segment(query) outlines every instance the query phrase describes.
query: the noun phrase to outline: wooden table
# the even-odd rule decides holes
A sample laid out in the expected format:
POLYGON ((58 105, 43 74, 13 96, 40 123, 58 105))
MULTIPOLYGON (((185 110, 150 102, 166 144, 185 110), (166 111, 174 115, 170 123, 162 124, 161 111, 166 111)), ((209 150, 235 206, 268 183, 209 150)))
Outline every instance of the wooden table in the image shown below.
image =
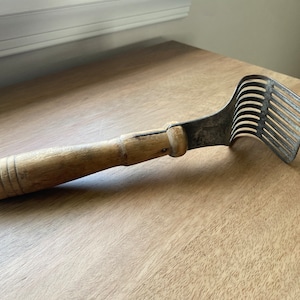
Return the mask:
MULTIPOLYGON (((117 167, 41 192, 0 201, 0 299, 250 299, 300 299, 300 156, 290 165, 285 164, 257 139, 245 137, 238 140, 232 148, 222 146, 205 148, 189 151, 181 158, 164 157, 129 167, 117 167)), ((300 94, 300 80, 235 60, 174 42, 127 53, 110 59, 0 90, 0 115, 1 157, 40 148, 86 143, 109 139, 130 132, 159 128, 170 121, 184 121, 200 117, 217 111, 229 100, 237 83, 244 75, 256 73, 273 77, 300 94)))

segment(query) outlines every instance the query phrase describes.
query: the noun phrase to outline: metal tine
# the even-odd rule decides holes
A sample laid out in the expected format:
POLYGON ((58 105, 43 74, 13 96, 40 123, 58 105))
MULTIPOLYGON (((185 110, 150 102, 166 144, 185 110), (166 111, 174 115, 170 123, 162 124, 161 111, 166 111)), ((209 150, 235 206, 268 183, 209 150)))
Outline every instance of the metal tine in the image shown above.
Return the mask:
POLYGON ((277 132, 279 134, 287 140, 291 145, 296 146, 297 142, 297 138, 294 138, 294 140, 292 135, 291 137, 289 132, 288 132, 283 128, 278 126, 273 120, 268 118, 265 123, 265 127, 266 126, 269 128, 275 129, 277 132))
POLYGON ((285 102, 287 104, 297 112, 299 112, 299 107, 290 99, 291 97, 293 100, 297 100, 295 101, 300 102, 300 97, 295 94, 292 92, 285 89, 281 86, 278 84, 276 84, 276 86, 277 87, 272 89, 272 93, 276 95, 279 99, 284 100, 284 104, 285 102), (283 91, 288 95, 289 95, 290 98, 288 98, 288 97, 280 92, 275 88, 280 88, 283 91))
POLYGON ((255 77, 252 79, 248 77, 248 78, 246 77, 242 82, 241 81, 237 90, 238 91, 245 89, 249 87, 256 87, 263 88, 266 92, 267 85, 267 81, 263 79, 258 79, 258 81, 256 77, 255 77))
POLYGON ((237 99, 236 105, 235 106, 235 110, 239 110, 244 104, 252 104, 254 106, 258 106, 259 111, 263 105, 263 103, 264 99, 257 97, 252 96, 250 97, 244 97, 240 99, 237 99))
MULTIPOLYGON (((270 105, 271 109, 275 112, 270 111, 270 116, 276 121, 280 121, 283 125, 282 127, 286 128, 288 126, 288 134, 295 139, 295 146, 299 147, 300 139, 299 130, 300 132, 299 121, 300 123, 300 118, 292 111, 293 110, 299 114, 299 107, 290 99, 275 89, 274 89, 272 94, 276 95, 282 102, 278 101, 278 99, 272 95, 270 105), (283 106, 283 102, 293 109, 291 110, 287 107, 283 106), (274 102, 280 109, 275 106, 272 102, 274 102), (283 121, 279 119, 282 117, 283 121), (285 121, 288 125, 284 123, 285 121)), ((291 91, 286 89, 286 88, 278 83, 274 83, 275 87, 281 90, 296 102, 300 102, 300 97, 291 91)))
MULTIPOLYGON (((234 115, 235 118, 239 113, 240 112, 244 111, 255 112, 255 111, 261 113, 262 101, 260 98, 261 101, 256 101, 255 97, 250 99, 245 99, 241 101, 238 102, 235 108, 234 115)), ((259 99, 258 97, 257 99, 259 99)))
POLYGON ((252 98, 239 99, 237 103, 236 104, 235 108, 234 113, 239 112, 237 111, 245 109, 249 108, 258 109, 256 110, 261 111, 262 104, 263 100, 259 98, 252 97, 252 98))
MULTIPOLYGON (((295 111, 299 112, 299 110, 296 104, 294 103, 287 97, 286 96, 275 89, 273 89, 272 94, 276 95, 280 100, 284 100, 284 103, 290 106, 290 108, 291 108, 295 111)), ((272 97, 272 100, 276 101, 277 102, 278 102, 275 97, 272 97)))
POLYGON ((295 143, 290 144, 280 135, 276 132, 272 126, 268 126, 266 123, 262 134, 260 138, 267 144, 269 145, 274 152, 286 162, 289 162, 291 157, 295 157, 295 152, 297 148, 295 143))
POLYGON ((300 109, 297 104, 300 102, 300 97, 280 84, 267 77, 258 75, 251 75, 245 77, 241 80, 237 89, 234 95, 235 101, 230 137, 230 143, 241 134, 248 134, 256 136, 268 145, 281 159, 287 163, 291 162, 295 157, 299 148, 300 140, 299 113, 300 109))
POLYGON ((233 137, 230 140, 230 144, 232 144, 234 140, 240 136, 249 135, 253 135, 251 136, 257 137, 257 135, 249 129, 244 129, 246 130, 241 130, 235 133, 233 137))
MULTIPOLYGON (((278 89, 277 88, 282 91, 286 94, 290 96, 289 97, 293 98, 293 100, 295 100, 300 103, 300 96, 295 93, 294 92, 290 90, 286 87, 278 82, 274 81, 272 81, 274 88, 274 89, 278 89)), ((299 109, 296 110, 299 111, 299 109)))
POLYGON ((268 112, 268 116, 267 121, 270 123, 272 123, 272 126, 276 127, 279 125, 281 125, 281 130, 282 130, 287 134, 291 136, 296 140, 300 139, 299 138, 299 135, 295 132, 295 128, 290 123, 288 127, 287 124, 286 124, 281 120, 270 110, 268 112), (288 128, 289 130, 285 129, 288 128))
POLYGON ((295 157, 294 153, 292 154, 292 158, 286 150, 282 148, 282 146, 267 133, 265 134, 267 135, 262 135, 261 138, 264 143, 269 146, 274 153, 278 155, 281 159, 287 163, 291 162, 295 157))
POLYGON ((274 115, 274 119, 277 119, 285 121, 290 126, 297 132, 299 132, 299 125, 300 119, 299 119, 295 121, 295 119, 288 110, 283 111, 277 107, 270 103, 270 109, 272 110, 268 110, 274 115))
POLYGON ((236 125, 238 123, 241 121, 245 121, 251 117, 251 121, 257 123, 260 118, 261 113, 262 101, 264 100, 258 97, 253 97, 253 96, 248 98, 238 99, 237 102, 233 117, 232 126, 233 129, 236 125))
POLYGON ((245 101, 239 103, 235 110, 235 113, 242 110, 246 110, 248 109, 252 111, 261 111, 262 104, 263 103, 249 100, 245 100, 245 101))
POLYGON ((259 118, 258 120, 257 116, 258 118, 258 114, 254 115, 252 115, 248 113, 245 112, 244 114, 240 114, 240 115, 235 121, 232 125, 231 135, 232 134, 233 134, 235 130, 241 126, 245 126, 244 127, 247 125, 250 126, 251 124, 255 124, 256 128, 258 127, 259 118))
POLYGON ((264 100, 265 91, 254 89, 245 89, 247 90, 242 90, 238 93, 237 97, 237 101, 239 101, 239 99, 247 98, 252 97, 249 95, 256 95, 258 99, 260 94, 262 100, 263 98, 264 100))
POLYGON ((244 84, 239 90, 239 91, 236 96, 237 99, 240 99, 246 96, 253 95, 259 96, 263 99, 266 92, 266 88, 265 84, 260 84, 260 82, 258 87, 255 83, 247 83, 249 84, 244 84))
POLYGON ((236 135, 244 133, 249 133, 254 135, 257 136, 257 130, 259 118, 260 113, 257 111, 253 111, 249 112, 249 110, 244 110, 246 111, 237 111, 237 112, 234 116, 234 120, 232 124, 231 135, 230 142, 233 141, 236 136, 236 135))
POLYGON ((260 109, 264 100, 264 94, 262 91, 250 90, 245 90, 247 91, 242 91, 238 96, 236 100, 235 106, 235 110, 238 110, 241 105, 246 102, 247 103, 259 103, 260 105, 259 109, 260 109))
POLYGON ((253 122, 248 124, 250 124, 254 123, 257 127, 258 126, 259 118, 259 113, 249 114, 251 113, 244 111, 246 112, 240 112, 240 114, 239 115, 235 117, 234 121, 232 124, 232 132, 234 131, 236 126, 238 126, 242 121, 244 125, 245 124, 248 122, 253 122))
POLYGON ((247 124, 245 127, 245 124, 238 124, 234 129, 231 134, 230 141, 230 143, 234 140, 237 135, 243 134, 248 133, 246 134, 251 134, 257 136, 257 126, 253 124, 247 124))
POLYGON ((294 123, 295 122, 290 119, 286 118, 281 112, 275 109, 275 110, 272 108, 268 110, 268 115, 270 119, 271 117, 273 121, 276 122, 281 125, 284 129, 288 129, 287 133, 293 136, 294 138, 298 140, 299 138, 299 128, 298 124, 294 123))
POLYGON ((290 152, 292 152, 295 146, 296 146, 295 143, 289 141, 288 137, 283 137, 278 131, 274 130, 274 127, 270 126, 269 125, 265 123, 265 125, 264 132, 268 132, 271 135, 279 142, 281 142, 282 146, 287 150, 290 152))
POLYGON ((289 161, 293 160, 295 157, 298 150, 298 147, 296 147, 292 149, 289 150, 287 149, 267 131, 264 131, 264 134, 262 135, 262 139, 264 142, 267 141, 273 145, 273 149, 272 149, 276 154, 280 153, 286 157, 286 159, 283 160, 287 162, 287 157, 288 159, 289 157, 289 161), (291 158, 292 157, 294 158, 291 158))
MULTIPOLYGON (((231 142, 237 135, 245 133, 250 134, 257 136, 257 131, 258 123, 260 118, 263 99, 261 97, 257 97, 251 96, 245 97, 248 93, 253 94, 254 90, 253 89, 249 90, 248 88, 238 95, 242 96, 238 98, 235 107, 231 129, 231 142)), ((254 86, 253 82, 246 82, 244 85, 253 87, 254 86)), ((259 94, 262 95, 261 91, 259 91, 259 94)), ((255 93, 257 92, 255 89, 255 93)))
MULTIPOLYGON (((246 87, 248 89, 242 88, 238 95, 232 126, 231 141, 238 135, 247 133, 260 137, 257 131, 259 120, 261 116, 261 106, 262 108, 266 90, 266 84, 251 81, 244 84, 243 87, 246 87), (259 89, 254 89, 253 87, 257 87, 257 85, 265 90, 263 91, 259 89), (253 94, 257 95, 254 98, 253 94), (252 95, 250 97, 247 95, 252 95), (259 94, 262 98, 258 96, 259 94)), ((284 157, 287 157, 292 150, 294 143, 291 139, 287 138, 287 141, 283 139, 284 138, 267 124, 263 124, 269 130, 268 135, 273 135, 273 144, 276 143, 280 150, 282 148, 281 152, 284 151, 284 157), (277 143, 276 138, 278 141, 277 143)), ((274 127, 279 131, 278 126, 274 127)), ((279 154, 282 156, 282 153, 279 154)))
POLYGON ((259 112, 255 111, 251 112, 247 111, 240 111, 235 116, 232 123, 232 129, 238 124, 241 122, 250 121, 256 124, 258 124, 259 120, 260 120, 259 117, 260 116, 259 112))
POLYGON ((255 133, 249 129, 245 128, 244 130, 240 130, 233 135, 230 140, 230 144, 232 144, 234 140, 240 136, 250 135, 256 137, 258 136, 255 133))
POLYGON ((282 146, 279 148, 284 148, 287 153, 292 152, 294 147, 285 140, 276 132, 272 126, 268 126, 268 124, 265 124, 265 126, 261 135, 262 136, 266 136, 274 142, 276 142, 280 144, 282 146))
MULTIPOLYGON (((270 108, 279 116, 283 119, 290 125, 294 128, 296 128, 300 126, 296 124, 299 124, 300 119, 296 116, 279 102, 276 103, 276 105, 280 107, 283 110, 281 110, 277 107, 271 102, 270 103, 270 108), (296 122, 295 120, 296 118, 296 122)), ((275 115, 274 117, 276 117, 275 115)))
POLYGON ((256 96, 260 95, 262 100, 263 99, 266 92, 266 84, 259 82, 250 81, 252 82, 245 81, 247 82, 242 83, 240 87, 238 88, 235 97, 236 95, 237 102, 241 99, 243 99, 246 95, 248 99, 249 97, 249 95, 256 95, 256 96))
POLYGON ((274 85, 272 89, 272 94, 271 96, 275 95, 277 97, 271 97, 275 99, 274 100, 278 99, 289 106, 292 110, 298 114, 299 112, 300 96, 299 96, 291 91, 287 90, 284 86, 282 86, 278 83, 274 83, 274 85))
POLYGON ((265 92, 267 88, 267 81, 263 76, 259 75, 248 75, 241 79, 237 86, 233 95, 232 99, 238 100, 238 99, 242 98, 243 95, 248 94, 249 94, 249 87, 255 88, 257 89, 250 89, 250 93, 251 92, 255 94, 259 94, 263 97, 265 92), (262 89, 264 90, 262 92, 261 88, 262 89))

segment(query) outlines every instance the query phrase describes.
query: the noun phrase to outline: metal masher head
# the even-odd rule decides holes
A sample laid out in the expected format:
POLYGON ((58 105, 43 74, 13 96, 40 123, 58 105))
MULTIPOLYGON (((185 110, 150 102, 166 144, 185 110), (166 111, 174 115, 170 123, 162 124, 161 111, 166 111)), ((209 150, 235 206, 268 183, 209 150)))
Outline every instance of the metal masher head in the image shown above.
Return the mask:
POLYGON ((181 124, 187 133, 188 141, 188 148, 191 149, 205 146, 220 145, 230 145, 234 139, 243 135, 254 135, 270 147, 281 159, 287 163, 291 162, 296 156, 299 148, 300 140, 300 97, 286 87, 274 80, 268 77, 260 75, 251 75, 243 77, 237 86, 231 99, 225 107, 217 113, 210 116, 193 121, 181 124))
POLYGON ((292 161, 296 156, 299 148, 300 140, 300 120, 299 116, 300 110, 300 97, 281 84, 274 80, 264 76, 256 75, 252 75, 243 78, 238 87, 234 95, 236 101, 231 129, 230 143, 238 136, 242 134, 253 134, 265 143, 284 161, 288 163, 292 161))

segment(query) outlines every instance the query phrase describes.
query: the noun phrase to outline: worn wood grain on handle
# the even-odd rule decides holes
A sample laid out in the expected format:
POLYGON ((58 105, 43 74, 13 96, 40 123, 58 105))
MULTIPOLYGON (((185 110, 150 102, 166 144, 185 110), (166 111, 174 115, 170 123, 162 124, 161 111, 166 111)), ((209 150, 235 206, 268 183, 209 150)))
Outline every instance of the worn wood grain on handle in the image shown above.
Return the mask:
POLYGON ((108 141, 90 144, 40 150, 8 157, 0 159, 0 199, 16 196, 52 187, 111 167, 123 165, 128 166, 162 156, 167 154, 174 157, 183 155, 186 151, 187 147, 187 140, 182 127, 178 126, 172 127, 168 126, 166 129, 129 134, 108 141))

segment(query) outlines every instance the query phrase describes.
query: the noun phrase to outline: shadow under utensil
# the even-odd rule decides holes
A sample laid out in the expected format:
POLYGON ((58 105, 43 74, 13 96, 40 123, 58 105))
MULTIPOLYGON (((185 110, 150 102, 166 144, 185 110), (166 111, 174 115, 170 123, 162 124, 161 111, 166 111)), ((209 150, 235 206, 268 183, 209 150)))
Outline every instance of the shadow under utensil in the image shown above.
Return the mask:
MULTIPOLYGON (((238 139, 231 147, 207 147, 186 152, 186 159, 165 157, 152 161, 144 162, 142 168, 138 165, 127 167, 118 167, 100 172, 62 185, 49 189, 0 201, 0 214, 29 213, 43 211, 58 211, 62 209, 73 210, 95 205, 100 206, 108 201, 116 201, 134 198, 142 198, 146 190, 148 195, 164 193, 171 197, 175 194, 192 194, 206 189, 213 187, 221 191, 238 186, 245 177, 250 177, 260 172, 266 174, 275 166, 286 165, 265 145, 260 140, 246 137, 238 139)), ((292 168, 300 168, 299 161, 292 168)))

